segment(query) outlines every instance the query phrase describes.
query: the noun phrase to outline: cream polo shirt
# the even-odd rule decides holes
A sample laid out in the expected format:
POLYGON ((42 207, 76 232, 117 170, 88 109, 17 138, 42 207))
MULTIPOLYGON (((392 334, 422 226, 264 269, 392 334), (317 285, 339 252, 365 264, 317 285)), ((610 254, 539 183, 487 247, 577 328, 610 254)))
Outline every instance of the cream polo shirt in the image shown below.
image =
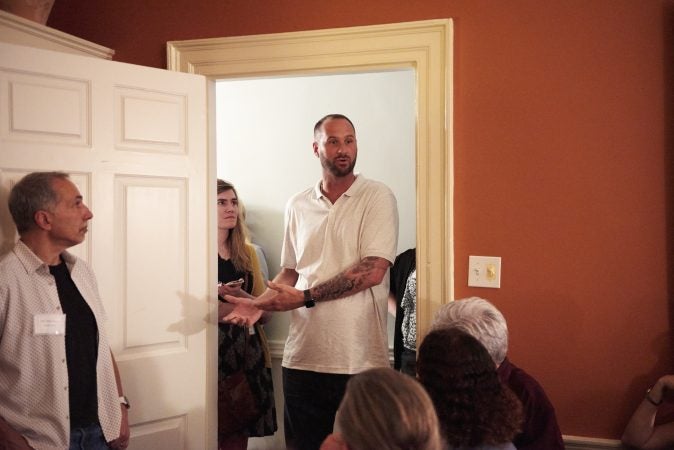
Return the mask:
MULTIPOLYGON (((0 261, 0 415, 36 449, 68 449, 70 437, 68 380, 64 335, 34 335, 34 317, 38 314, 62 314, 55 281, 48 268, 23 242, 19 241, 13 250, 0 261)), ((97 388, 98 392, 98 415, 106 441, 118 438, 121 422, 121 410, 108 339, 105 329, 106 316, 100 299, 94 274, 88 264, 65 251, 62 255, 70 271, 73 281, 93 312, 98 328, 97 388)))
MULTIPOLYGON (((393 263, 397 248, 398 224, 397 202, 391 190, 380 182, 365 179, 361 174, 356 179, 349 189, 333 204, 321 193, 319 181, 314 187, 297 194, 290 199, 286 209, 285 232, 281 261, 282 267, 296 270, 299 275, 295 288, 303 290, 326 281, 366 257, 381 257, 393 263)), ((387 298, 389 290, 389 272, 381 284, 341 299, 317 302, 314 308, 300 308, 291 311, 291 321, 282 364, 288 368, 338 374, 354 374, 373 367, 388 366, 387 317, 387 298)))

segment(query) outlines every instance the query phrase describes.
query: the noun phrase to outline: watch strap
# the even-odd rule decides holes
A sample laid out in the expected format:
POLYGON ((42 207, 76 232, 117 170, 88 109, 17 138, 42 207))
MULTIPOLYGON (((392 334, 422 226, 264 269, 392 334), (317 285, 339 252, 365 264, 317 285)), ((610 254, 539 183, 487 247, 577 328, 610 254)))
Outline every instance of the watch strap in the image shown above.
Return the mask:
POLYGON ((303 291, 304 297, 304 304, 306 308, 310 308, 315 306, 315 300, 312 298, 310 290, 311 289, 307 289, 303 291))

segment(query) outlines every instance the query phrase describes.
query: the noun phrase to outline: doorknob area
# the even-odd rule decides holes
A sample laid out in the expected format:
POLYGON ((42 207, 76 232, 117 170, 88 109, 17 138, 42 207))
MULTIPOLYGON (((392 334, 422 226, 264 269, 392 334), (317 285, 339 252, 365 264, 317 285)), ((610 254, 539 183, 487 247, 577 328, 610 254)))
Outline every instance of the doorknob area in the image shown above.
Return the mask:
POLYGON ((501 270, 501 257, 483 256, 469 256, 468 279, 468 286, 477 287, 496 288, 500 288, 501 270))

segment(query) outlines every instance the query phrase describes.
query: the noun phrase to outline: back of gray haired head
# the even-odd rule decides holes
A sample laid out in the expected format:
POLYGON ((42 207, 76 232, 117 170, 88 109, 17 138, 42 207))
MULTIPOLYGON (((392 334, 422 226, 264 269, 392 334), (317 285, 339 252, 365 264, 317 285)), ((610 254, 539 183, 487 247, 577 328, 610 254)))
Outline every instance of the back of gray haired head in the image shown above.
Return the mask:
POLYGON ((508 346, 508 332, 506 320, 500 311, 492 304, 486 300, 478 297, 471 297, 464 299, 452 301, 442 306, 436 314, 431 327, 431 331, 440 329, 457 328, 471 335, 482 343, 487 350, 496 365, 500 365, 506 357, 508 346))
POLYGON ((9 209, 18 231, 20 234, 32 228, 35 224, 34 219, 35 213, 40 210, 48 210, 58 202, 58 197, 53 188, 53 181, 56 179, 68 179, 69 175, 63 172, 33 172, 23 177, 12 189, 9 196, 8 203, 9 209))

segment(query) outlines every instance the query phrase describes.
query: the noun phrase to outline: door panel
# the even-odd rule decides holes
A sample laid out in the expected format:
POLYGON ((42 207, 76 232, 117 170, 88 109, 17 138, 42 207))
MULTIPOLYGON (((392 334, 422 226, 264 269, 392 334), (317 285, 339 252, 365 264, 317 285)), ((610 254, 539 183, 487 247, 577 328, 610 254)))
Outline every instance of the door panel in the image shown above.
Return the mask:
POLYGON ((206 81, 203 77, 0 43, 0 252, 8 251, 17 237, 5 203, 10 187, 22 176, 30 171, 61 170, 70 173, 94 214, 86 241, 71 250, 93 266, 108 316, 107 330, 122 376, 125 392, 132 402, 130 417, 132 428, 131 449, 202 449, 215 447, 214 421, 215 400, 211 394, 215 383, 214 362, 215 334, 209 320, 209 195, 208 183, 213 180, 208 163, 206 112, 206 81))

